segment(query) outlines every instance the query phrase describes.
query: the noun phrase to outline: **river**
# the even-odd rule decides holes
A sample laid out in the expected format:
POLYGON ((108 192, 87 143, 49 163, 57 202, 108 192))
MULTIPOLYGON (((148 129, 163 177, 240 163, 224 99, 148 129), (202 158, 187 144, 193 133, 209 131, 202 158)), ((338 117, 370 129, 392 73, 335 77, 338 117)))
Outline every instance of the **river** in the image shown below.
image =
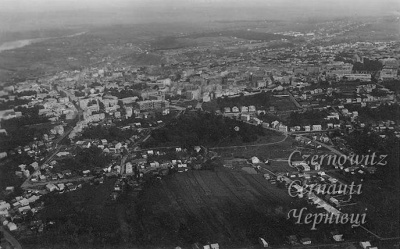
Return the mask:
POLYGON ((27 39, 19 40, 10 42, 6 42, 2 44, 0 44, 0 54, 2 51, 11 50, 24 47, 34 43, 41 42, 49 39, 62 38, 72 37, 82 35, 86 33, 87 32, 79 32, 81 33, 77 33, 70 35, 58 37, 47 37, 43 38, 27 39))

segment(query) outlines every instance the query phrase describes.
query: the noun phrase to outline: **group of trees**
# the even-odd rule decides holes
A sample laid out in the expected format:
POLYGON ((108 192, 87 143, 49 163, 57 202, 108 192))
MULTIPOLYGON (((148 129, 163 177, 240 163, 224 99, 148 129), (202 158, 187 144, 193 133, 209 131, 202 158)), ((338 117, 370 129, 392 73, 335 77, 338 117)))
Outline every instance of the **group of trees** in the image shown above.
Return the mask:
POLYGON ((104 127, 99 125, 99 126, 92 127, 88 129, 86 129, 82 132, 81 139, 106 139, 109 141, 123 141, 130 138, 131 137, 138 134, 139 133, 135 130, 130 129, 124 130, 114 126, 110 127, 104 127))
POLYGON ((40 105, 36 105, 32 107, 22 107, 20 106, 14 109, 15 111, 20 112, 21 112, 23 116, 27 115, 31 117, 39 117, 39 111, 40 109, 44 109, 44 106, 40 105))
POLYGON ((139 84, 135 84, 125 88, 125 89, 120 90, 113 88, 108 89, 105 93, 114 96, 118 97, 118 99, 126 98, 128 97, 132 97, 137 96, 135 97, 141 98, 140 93, 140 91, 147 88, 146 84, 145 83, 141 83, 139 84))
POLYGON ((377 169, 375 174, 370 177, 376 181, 366 183, 363 187, 363 199, 373 207, 368 214, 370 219, 367 224, 382 237, 386 237, 397 236, 399 227, 398 219, 400 198, 399 192, 400 186, 399 176, 400 172, 399 164, 400 158, 400 144, 399 139, 392 134, 387 134, 386 138, 382 138, 378 135, 367 128, 361 131, 357 130, 346 136, 345 139, 356 155, 369 155, 376 154, 377 161, 380 161, 380 155, 386 156, 381 163, 382 165, 374 165, 377 169))
POLYGON ((103 168, 109 165, 112 161, 111 155, 105 154, 100 148, 93 146, 89 148, 80 148, 78 147, 74 157, 69 157, 59 161, 62 169, 69 169, 78 172, 85 170, 91 170, 98 167, 103 168))
POLYGON ((219 145, 226 142, 233 143, 253 142, 260 136, 266 135, 261 127, 255 127, 237 120, 235 120, 209 113, 196 112, 183 115, 178 118, 164 127, 153 131, 152 136, 152 141, 146 142, 148 147, 168 145, 180 145, 185 147, 189 147, 197 145, 219 145))
POLYGON ((25 114, 24 116, 18 117, 6 120, 2 120, 1 124, 7 131, 26 126, 38 124, 45 123, 49 122, 49 119, 45 117, 39 116, 38 113, 40 107, 37 107, 33 108, 23 108, 19 109, 24 112, 25 114))
POLYGON ((359 115, 359 116, 364 117, 368 119, 380 121, 393 120, 399 120, 400 118, 400 108, 399 104, 382 104, 376 108, 364 107, 357 106, 353 105, 346 105, 345 107, 349 109, 349 111, 358 111, 359 115))
MULTIPOLYGON (((324 111, 314 110, 309 110, 311 111, 306 111, 302 113, 298 112, 291 112, 289 117, 288 120, 288 125, 289 127, 298 126, 321 124, 321 120, 325 120, 324 119, 327 115, 328 114, 324 111)), ((333 123, 335 122, 333 121, 328 121, 333 123)))
POLYGON ((362 71, 366 71, 375 72, 381 70, 383 66, 382 63, 377 60, 369 60, 368 58, 364 58, 363 63, 359 62, 355 62, 353 65, 353 72, 362 71))
POLYGON ((371 132, 369 128, 367 127, 362 130, 356 130, 347 135, 345 139, 349 147, 353 149, 354 153, 361 155, 371 154, 375 152, 378 155, 387 155, 386 162, 387 160, 387 165, 383 166, 378 166, 377 176, 383 181, 383 185, 392 187, 399 185, 399 181, 398 177, 399 173, 399 163, 400 143, 398 138, 393 135, 395 134, 388 133, 386 138, 381 138, 376 132, 371 132))
POLYGON ((252 105, 256 107, 257 108, 266 108, 271 105, 270 104, 272 98, 271 93, 263 92, 257 94, 246 96, 243 95, 245 94, 240 94, 240 96, 236 97, 231 97, 231 98, 226 96, 222 98, 217 98, 217 102, 220 108, 222 109, 225 107, 231 107, 238 106, 236 107, 244 106, 248 106, 252 105))
POLYGON ((17 92, 15 93, 17 97, 30 96, 36 96, 37 94, 37 92, 33 90, 29 90, 27 91, 17 92))
POLYGON ((36 124, 48 123, 49 122, 48 118, 39 116, 38 113, 39 107, 35 107, 33 108, 24 108, 18 109, 24 113, 23 116, 6 120, 1 120, 1 127, 7 130, 7 134, 5 137, 4 135, 0 137, 0 150, 7 151, 11 150, 19 146, 24 146, 35 140, 35 138, 40 137, 44 134, 44 130, 31 128, 28 126, 36 124))
POLYGON ((12 101, 8 101, 6 102, 0 103, 0 110, 5 110, 12 109, 16 106, 28 104, 30 101, 31 100, 21 99, 16 99, 12 101))

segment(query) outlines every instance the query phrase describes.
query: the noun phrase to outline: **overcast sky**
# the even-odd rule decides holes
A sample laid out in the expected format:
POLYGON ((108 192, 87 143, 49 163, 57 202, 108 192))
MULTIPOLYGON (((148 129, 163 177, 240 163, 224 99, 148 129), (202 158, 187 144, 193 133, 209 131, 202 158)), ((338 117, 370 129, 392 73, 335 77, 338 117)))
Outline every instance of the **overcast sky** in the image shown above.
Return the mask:
POLYGON ((400 0, 0 0, 0 31, 21 30, 40 28, 47 28, 53 25, 58 27, 71 25, 88 24, 125 23, 161 22, 196 22, 218 20, 275 19, 325 17, 354 16, 364 16, 400 13, 400 0))
POLYGON ((94 9, 105 9, 122 6, 131 6, 129 7, 144 6, 173 7, 178 7, 190 5, 216 5, 220 6, 226 4, 230 6, 234 5, 241 6, 259 6, 278 5, 290 7, 290 5, 300 6, 306 10, 319 9, 327 9, 327 7, 334 9, 339 6, 346 6, 350 9, 361 12, 370 12, 386 10, 389 11, 400 8, 400 1, 396 0, 248 0, 244 1, 236 0, 0 0, 1 11, 16 11, 21 12, 30 11, 46 11, 93 8, 94 9))

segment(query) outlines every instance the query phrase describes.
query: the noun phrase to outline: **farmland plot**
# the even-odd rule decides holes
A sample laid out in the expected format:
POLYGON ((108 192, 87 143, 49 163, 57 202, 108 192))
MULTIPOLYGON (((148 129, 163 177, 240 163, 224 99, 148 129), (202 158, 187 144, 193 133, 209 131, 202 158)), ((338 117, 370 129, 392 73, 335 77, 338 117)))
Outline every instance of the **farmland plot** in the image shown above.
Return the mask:
POLYGON ((182 245, 188 245, 195 242, 205 243, 210 242, 216 242, 226 246, 235 246, 255 244, 259 236, 266 237, 271 243, 276 244, 282 243, 284 234, 290 233, 293 228, 291 221, 286 220, 287 210, 293 199, 287 195, 286 190, 278 188, 267 181, 260 175, 250 175, 243 172, 219 168, 214 171, 192 171, 170 175, 160 180, 156 181, 143 192, 140 205, 143 211, 140 218, 145 224, 146 232, 150 234, 148 240, 151 244, 176 245, 177 240, 182 245), (170 228, 168 233, 159 231, 165 231, 170 228))

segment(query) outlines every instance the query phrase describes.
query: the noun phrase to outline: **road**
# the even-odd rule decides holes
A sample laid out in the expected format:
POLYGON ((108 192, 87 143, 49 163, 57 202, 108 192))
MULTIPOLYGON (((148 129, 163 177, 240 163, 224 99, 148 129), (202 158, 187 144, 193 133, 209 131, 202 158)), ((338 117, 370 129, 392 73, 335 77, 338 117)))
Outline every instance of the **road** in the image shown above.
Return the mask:
MULTIPOLYGON (((57 148, 52 154, 48 156, 46 160, 41 164, 40 168, 43 168, 41 167, 45 164, 48 164, 56 155, 61 149, 62 148, 64 148, 61 146, 57 148)), ((31 174, 24 182, 21 186, 22 189, 25 189, 29 187, 31 182, 32 176, 31 174)))
POLYGON ((24 183, 23 189, 32 189, 36 188, 40 186, 44 186, 51 183, 54 184, 65 183, 81 181, 87 181, 95 177, 93 176, 87 176, 89 177, 85 177, 67 178, 49 181, 40 182, 42 181, 36 182, 31 182, 33 181, 25 182, 24 183))
POLYGON ((126 173, 125 164, 126 159, 127 161, 128 155, 125 155, 121 160, 120 167, 121 165, 121 174, 125 174, 126 173))
MULTIPOLYGON (((63 147, 63 146, 58 147, 59 143, 64 139, 72 132, 73 128, 73 127, 66 131, 58 138, 54 141, 55 151, 51 154, 47 156, 46 160, 42 163, 40 169, 44 164, 48 164, 56 155, 63 147)), ((24 189, 28 188, 32 186, 32 184, 31 180, 32 176, 29 176, 24 182, 21 186, 22 189, 24 189)), ((79 122, 82 118, 83 112, 78 106, 78 118, 77 122, 79 122)))
POLYGON ((4 236, 5 239, 12 245, 14 249, 22 249, 22 247, 20 243, 6 230, 1 226, 0 227, 0 231, 3 232, 4 236))
POLYGON ((284 142, 288 137, 287 133, 284 138, 279 141, 267 143, 259 144, 246 145, 234 146, 230 146, 214 147, 208 149, 226 149, 241 148, 254 147, 265 146, 277 144, 284 142))

